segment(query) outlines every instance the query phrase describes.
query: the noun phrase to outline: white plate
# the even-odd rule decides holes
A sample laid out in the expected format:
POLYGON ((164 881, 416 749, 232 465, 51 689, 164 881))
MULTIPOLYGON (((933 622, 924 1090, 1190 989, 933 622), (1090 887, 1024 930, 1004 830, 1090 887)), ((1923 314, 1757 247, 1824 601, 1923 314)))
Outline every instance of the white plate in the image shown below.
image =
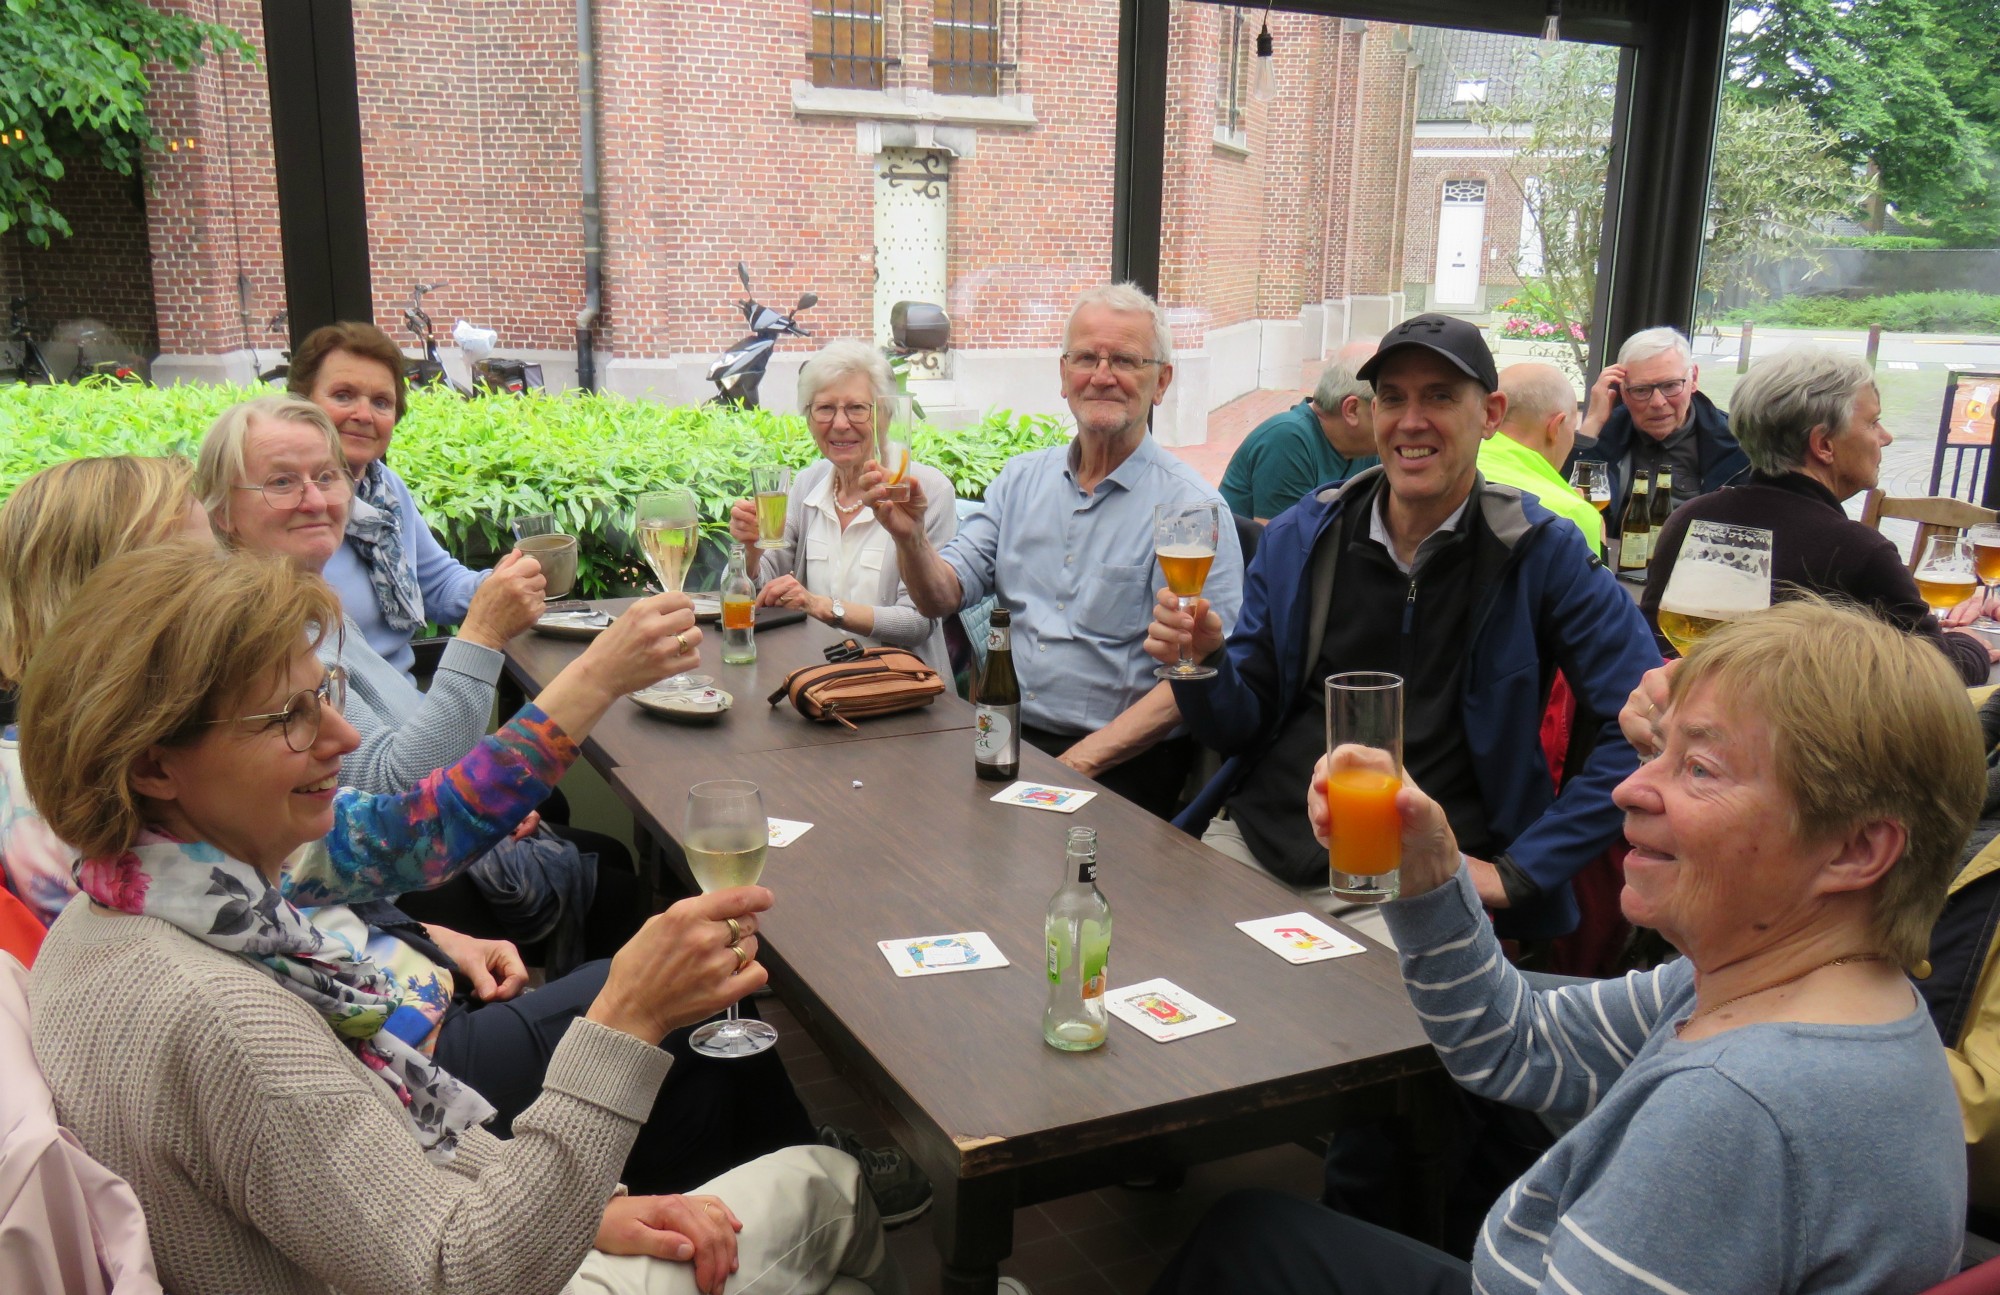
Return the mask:
POLYGON ((699 724, 716 722, 733 704, 732 694, 719 689, 711 687, 677 692, 663 692, 650 689, 628 695, 633 702, 649 713, 678 722, 699 724))
POLYGON ((696 593, 689 596, 697 621, 712 621, 719 620, 721 615, 721 598, 719 593, 696 593))
POLYGON ((552 637, 589 640, 609 628, 609 621, 601 623, 583 619, 584 613, 567 612, 548 613, 535 622, 534 629, 538 632, 552 637))

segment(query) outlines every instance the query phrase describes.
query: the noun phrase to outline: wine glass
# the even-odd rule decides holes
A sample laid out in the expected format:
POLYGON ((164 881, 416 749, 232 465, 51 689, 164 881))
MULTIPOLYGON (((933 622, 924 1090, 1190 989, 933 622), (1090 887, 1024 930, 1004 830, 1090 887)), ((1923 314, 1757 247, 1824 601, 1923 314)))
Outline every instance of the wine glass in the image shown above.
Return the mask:
POLYGON ((887 502, 907 502, 910 497, 910 487, 907 479, 911 461, 911 434, 914 420, 913 401, 909 395, 899 394, 890 398, 889 416, 885 422, 878 417, 877 434, 877 460, 886 476, 882 499, 887 502))
POLYGON ((1677 554, 1660 603, 1658 618, 1660 631, 1683 657, 1721 623, 1768 609, 1771 603, 1772 531, 1708 521, 1691 522, 1677 554))
MULTIPOLYGON (((695 494, 684 486, 669 486, 639 497, 635 505, 635 523, 643 555, 665 592, 683 593, 685 578, 700 542, 699 510, 695 494)), ((714 681, 708 675, 680 675, 657 683, 648 691, 672 693, 709 686, 714 681)))
MULTIPOLYGON (((1155 553, 1168 587, 1178 597, 1180 610, 1187 611, 1200 595, 1218 549, 1220 532, 1220 505, 1212 501, 1189 504, 1160 504, 1155 507, 1155 553)), ((1192 660, 1192 641, 1182 646, 1178 662, 1172 666, 1155 667, 1154 677, 1171 680, 1197 680, 1215 677, 1217 671, 1192 660)))
MULTIPOLYGON (((1982 584, 1990 589, 2000 585, 2000 525, 1988 523, 1973 526, 1967 534, 1974 548, 1976 570, 1982 584)), ((1979 628, 1991 628, 1995 623, 1982 616, 1979 628)))
POLYGON ((1607 466, 1603 461, 1579 458, 1573 465, 1569 482, 1579 495, 1603 515, 1611 501, 1611 492, 1607 466))
POLYGON ((1973 596, 1979 589, 1977 556, 1973 541, 1960 531, 1946 530, 1932 535, 1924 546, 1923 553, 1914 573, 1919 593, 1936 613, 1943 614, 1973 596))
MULTIPOLYGON (((695 784, 689 791, 682 845, 692 873, 704 893, 757 883, 762 873, 769 844, 769 828, 757 783, 741 780, 717 780, 695 784)), ((728 1059, 754 1055, 770 1048, 778 1038, 774 1027, 759 1020, 741 1020, 733 1002, 722 1019, 701 1026, 688 1037, 691 1048, 706 1056, 728 1059)))

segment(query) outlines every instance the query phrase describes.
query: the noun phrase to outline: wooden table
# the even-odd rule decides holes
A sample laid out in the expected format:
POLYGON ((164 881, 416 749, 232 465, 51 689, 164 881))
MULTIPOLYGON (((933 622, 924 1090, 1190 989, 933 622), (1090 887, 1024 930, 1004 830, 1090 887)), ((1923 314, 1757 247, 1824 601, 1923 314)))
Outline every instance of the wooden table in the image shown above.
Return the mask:
MULTIPOLYGON (((1106 791, 1072 816, 990 803, 1000 785, 975 779, 970 734, 954 730, 752 751, 723 731, 659 745, 656 760, 613 768, 606 778, 647 829, 666 837, 680 833, 688 783, 703 778, 750 778, 764 789, 767 813, 816 824, 792 845, 771 852, 764 877, 779 899, 763 920, 761 954, 781 994, 822 1046, 857 1080, 938 1190, 933 1218, 947 1292, 992 1293, 1018 1207, 1119 1181, 1150 1165, 1203 1161, 1326 1131, 1358 1111, 1380 1112, 1396 1099, 1391 1081, 1435 1071, 1437 1064, 1407 1000, 1393 956, 1384 950, 1294 967, 1233 928, 1233 922, 1299 910, 1297 896, 1106 791), (1044 911, 1063 871, 1065 831, 1081 824, 1099 831, 1102 888, 1114 908, 1110 975, 1114 988, 1162 975, 1238 1018, 1235 1025, 1171 1044, 1156 1043, 1115 1019, 1101 1050, 1067 1055, 1042 1043, 1044 911), (1011 962, 1004 968, 898 980, 875 941, 961 931, 986 930, 1011 962)), ((1024 746, 1022 777, 1074 786, 1082 780, 1051 757, 1024 746)), ((933 708, 969 716, 965 703, 948 696, 933 708)))
MULTIPOLYGON (((866 721, 858 730, 807 720, 786 703, 773 707, 765 701, 791 670, 807 664, 824 664, 823 648, 850 636, 811 619, 757 633, 758 662, 748 666, 722 665, 720 624, 704 623, 701 670, 734 698, 731 710, 715 726, 687 726, 656 717, 627 699, 614 704, 583 745, 587 760, 600 769, 660 759, 673 749, 699 751, 704 759, 716 754, 831 745, 894 736, 971 728, 972 710, 948 695, 927 708, 866 721)), ((513 639, 506 651, 506 673, 525 696, 532 697, 588 646, 587 642, 530 632, 513 639)), ((591 604, 616 615, 633 600, 613 600, 591 604)))

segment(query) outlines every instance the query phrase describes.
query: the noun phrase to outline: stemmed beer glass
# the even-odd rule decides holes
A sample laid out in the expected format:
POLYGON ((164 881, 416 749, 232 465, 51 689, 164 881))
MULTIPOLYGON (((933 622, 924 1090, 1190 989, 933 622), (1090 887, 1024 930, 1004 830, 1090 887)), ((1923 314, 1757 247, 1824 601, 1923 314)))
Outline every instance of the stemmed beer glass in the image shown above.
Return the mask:
MULTIPOLYGON (((684 486, 669 486, 639 497, 635 505, 635 522, 642 552, 664 592, 683 593, 685 580, 700 541, 699 509, 695 494, 684 486)), ((675 692, 708 686, 713 678, 701 675, 681 675, 656 683, 651 691, 675 692)))
MULTIPOLYGON (((740 780, 718 780, 695 784, 689 791, 682 844, 692 872, 703 893, 758 883, 768 852, 769 828, 757 783, 740 780)), ((705 1056, 728 1059, 755 1055, 771 1047, 778 1037, 774 1028, 759 1020, 741 1019, 733 1002, 722 1019, 702 1026, 689 1036, 689 1046, 705 1056)))
POLYGON ((1708 521, 1690 523, 1661 598, 1658 615, 1659 630, 1683 657, 1721 623, 1768 609, 1772 602, 1772 531, 1708 521))
POLYGON ((1935 612, 1943 614, 1973 596, 1979 589, 1978 559, 1973 541, 1960 531, 1942 531, 1929 537, 1914 573, 1920 595, 1935 612))
MULTIPOLYGON (((1155 507, 1155 554, 1168 587, 1178 597, 1180 610, 1187 611, 1200 596, 1218 549, 1220 532, 1220 505, 1212 501, 1187 504, 1160 504, 1155 507)), ((1192 641, 1182 646, 1176 665, 1155 667, 1154 677, 1171 680, 1197 680, 1215 677, 1217 670, 1194 662, 1192 641)))
POLYGON ((1607 466, 1603 461, 1579 458, 1573 465, 1570 477, 1570 483, 1580 497, 1590 504, 1602 515, 1611 503, 1611 492, 1607 466))

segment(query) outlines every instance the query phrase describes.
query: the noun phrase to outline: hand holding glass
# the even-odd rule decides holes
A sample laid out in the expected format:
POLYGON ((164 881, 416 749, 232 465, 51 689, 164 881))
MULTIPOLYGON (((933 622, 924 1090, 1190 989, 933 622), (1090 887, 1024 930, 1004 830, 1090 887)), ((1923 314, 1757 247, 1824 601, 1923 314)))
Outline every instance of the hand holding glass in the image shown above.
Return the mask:
POLYGON ((1370 672, 1348 672, 1325 679, 1329 773, 1326 787, 1331 888, 1334 895, 1354 903, 1379 903, 1398 897, 1401 860, 1401 818, 1396 806, 1397 793, 1402 789, 1403 681, 1398 675, 1370 672), (1371 748, 1379 758, 1357 764, 1351 752, 1335 756, 1343 746, 1371 748))
POLYGON ((784 536, 791 476, 790 469, 783 466, 766 466, 752 469, 752 488, 758 523, 759 537, 755 545, 759 550, 786 549, 792 546, 784 536))
POLYGON ((1771 605, 1772 531, 1707 521, 1697 521, 1688 525, 1661 599, 1658 616, 1659 630, 1683 657, 1721 623, 1768 609, 1771 605))
POLYGON ((1978 589, 1977 557, 1973 542, 1960 532, 1946 531, 1932 535, 1925 545, 1922 557, 1914 573, 1920 595, 1935 612, 1942 613, 1950 610, 1974 595, 1978 589))
MULTIPOLYGON (((757 784, 739 779, 701 782, 690 788, 682 844, 692 872, 704 894, 733 887, 757 884, 763 872, 770 832, 757 784)), ((690 1047, 703 1055, 725 1059, 755 1055, 774 1045, 777 1031, 760 1020, 741 1020, 733 1002, 722 1019, 702 1026, 689 1036, 690 1047)))
MULTIPOLYGON (((1180 609, 1185 612, 1198 600, 1218 550, 1220 531, 1220 504, 1212 501, 1190 504, 1162 504, 1155 507, 1155 552, 1168 588, 1178 599, 1180 609)), ((1217 670, 1194 662, 1191 642, 1183 645, 1176 665, 1156 667, 1155 677, 1170 680, 1197 680, 1215 677, 1217 670)))
MULTIPOLYGON (((685 487, 671 486, 640 496, 635 505, 635 524, 642 552, 664 592, 683 593, 684 582, 700 540, 699 513, 695 494, 685 487)), ((712 678, 700 675, 681 675, 655 685, 654 691, 678 692, 710 685, 712 678)))
POLYGON ((885 486, 882 497, 885 502, 908 502, 911 493, 907 478, 911 463, 911 437, 914 420, 913 401, 909 395, 898 395, 891 398, 889 418, 878 426, 877 460, 884 473, 885 486))
POLYGON ((561 532, 552 513, 518 517, 511 525, 518 549, 537 560, 545 579, 545 597, 552 601, 567 597, 572 590, 577 576, 579 545, 577 538, 561 532))

